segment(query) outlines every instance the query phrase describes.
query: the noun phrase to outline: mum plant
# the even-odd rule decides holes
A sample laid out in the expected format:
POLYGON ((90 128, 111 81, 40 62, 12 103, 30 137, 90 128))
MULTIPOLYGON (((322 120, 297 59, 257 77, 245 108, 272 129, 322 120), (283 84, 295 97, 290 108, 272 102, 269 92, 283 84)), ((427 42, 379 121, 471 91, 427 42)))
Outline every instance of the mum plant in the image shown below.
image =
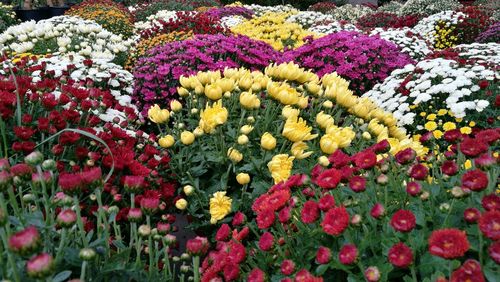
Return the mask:
POLYGON ((262 69, 277 58, 277 52, 270 46, 263 42, 251 39, 245 36, 228 36, 220 35, 200 35, 193 39, 177 42, 172 42, 152 50, 143 58, 139 59, 134 72, 135 83, 134 90, 134 98, 137 104, 144 113, 154 104, 168 105, 169 101, 177 97, 176 89, 179 85, 177 80, 183 75, 191 75, 199 71, 216 70, 222 70, 227 67, 231 68, 243 66, 252 69, 262 69))
POLYGON ((131 40, 124 40, 122 36, 113 33, 103 28, 98 24, 93 21, 85 20, 77 17, 61 16, 37 22, 33 21, 26 22, 10 27, 3 33, 0 36, 1 51, 11 54, 29 53, 37 55, 43 55, 55 53, 65 54, 72 53, 84 56, 88 58, 109 60, 119 65, 124 65, 131 44, 131 40))
POLYGON ((306 174, 295 174, 287 181, 273 185, 251 204, 256 219, 246 222, 236 216, 231 223, 222 224, 215 235, 216 246, 203 261, 202 281, 224 280, 229 281, 367 281, 495 281, 500 267, 500 233, 497 227, 500 223, 500 198, 496 192, 500 173, 498 153, 500 133, 499 128, 467 134, 459 134, 447 141, 444 148, 430 140, 426 143, 431 153, 424 158, 415 158, 416 152, 411 149, 402 150, 394 156, 385 156, 372 147, 347 153, 340 148, 306 174))
MULTIPOLYGON (((31 281, 40 280, 61 281, 77 277, 81 280, 132 279, 136 280, 153 279, 173 280, 180 271, 173 268, 171 250, 175 248, 175 233, 170 226, 176 218, 167 211, 174 197, 175 183, 162 173, 168 167, 169 157, 156 148, 152 138, 138 129, 138 112, 120 91, 130 90, 130 75, 120 67, 106 62, 77 57, 39 59, 34 56, 22 58, 14 62, 4 61, 4 67, 17 75, 12 76, 10 71, 1 74, 0 120, 1 144, 0 229, 2 244, 0 252, 0 277, 14 281, 31 281)), ((189 265, 186 270, 184 275, 189 275, 189 265)))
POLYGON ((19 21, 16 17, 16 15, 14 11, 13 12, 13 7, 9 5, 5 5, 4 3, 0 4, 0 32, 4 31, 10 26, 17 24, 19 21))
POLYGON ((374 12, 372 9, 366 6, 362 5, 358 5, 346 4, 334 10, 331 13, 335 20, 344 20, 349 22, 354 23, 361 17, 374 12))
POLYGON ((76 16, 88 20, 93 20, 107 30, 115 34, 121 34, 124 38, 128 38, 133 35, 134 19, 131 13, 122 4, 116 3, 110 0, 86 0, 81 3, 70 8, 65 14, 69 16, 76 16))
POLYGON ((176 11, 193 11, 199 7, 209 7, 220 6, 220 1, 216 0, 197 0, 193 1, 181 0, 155 0, 149 2, 140 4, 135 8, 134 12, 134 16, 137 21, 145 21, 150 16, 155 14, 159 11, 163 10, 176 11))
MULTIPOLYGON (((296 64, 269 65, 264 73, 242 69, 226 69, 222 71, 201 72, 192 76, 181 76, 178 92, 183 102, 174 101, 170 103, 170 109, 151 108, 148 113, 151 120, 158 124, 170 124, 170 126, 160 126, 159 144, 173 154, 170 162, 173 173, 177 176, 186 196, 181 207, 186 209, 193 220, 193 228, 207 227, 212 224, 229 222, 233 212, 239 211, 248 215, 252 201, 261 195, 269 185, 287 180, 294 173, 308 171, 319 157, 341 148, 351 151, 373 145, 376 140, 389 139, 394 146, 392 152, 412 146, 420 151, 421 147, 407 139, 390 114, 383 112, 366 99, 357 98, 348 88, 348 82, 335 74, 325 75, 321 80, 316 74, 302 69, 296 64)), ((302 181, 300 177, 290 181, 302 181)))
POLYGON ((389 41, 395 44, 400 48, 401 52, 408 54, 414 60, 418 61, 424 58, 432 52, 432 49, 428 46, 426 41, 417 34, 413 33, 411 29, 407 28, 395 29, 388 29, 376 28, 370 31, 370 35, 377 35, 381 38, 389 41))
POLYGON ((463 49, 451 50, 439 53, 438 58, 424 60, 415 65, 409 65, 402 69, 394 71, 383 83, 378 85, 364 95, 372 100, 382 108, 393 113, 398 120, 398 124, 407 128, 410 132, 423 134, 430 131, 436 139, 441 139, 447 131, 459 129, 464 133, 470 133, 473 126, 486 127, 495 127, 499 125, 498 114, 500 103, 498 96, 494 94, 497 88, 498 74, 493 70, 499 61, 494 55, 498 50, 498 44, 484 45, 476 44, 469 46, 463 46, 463 49))
POLYGON ((350 87, 356 94, 360 95, 388 76, 395 69, 400 68, 412 62, 411 58, 407 55, 400 52, 396 45, 378 37, 373 36, 369 36, 355 32, 342 31, 328 35, 312 41, 305 45, 294 50, 287 51, 282 58, 283 61, 293 61, 302 66, 310 69, 320 76, 333 72, 337 73, 341 76, 350 81, 350 87))
POLYGON ((456 0, 444 0, 440 1, 426 0, 408 0, 401 8, 399 12, 403 15, 418 14, 424 14, 429 15, 449 10, 455 10, 461 7, 461 4, 456 0))
POLYGON ((476 37, 475 41, 481 43, 487 43, 491 42, 492 43, 496 43, 500 42, 500 22, 497 22, 493 24, 487 29, 481 33, 476 37))

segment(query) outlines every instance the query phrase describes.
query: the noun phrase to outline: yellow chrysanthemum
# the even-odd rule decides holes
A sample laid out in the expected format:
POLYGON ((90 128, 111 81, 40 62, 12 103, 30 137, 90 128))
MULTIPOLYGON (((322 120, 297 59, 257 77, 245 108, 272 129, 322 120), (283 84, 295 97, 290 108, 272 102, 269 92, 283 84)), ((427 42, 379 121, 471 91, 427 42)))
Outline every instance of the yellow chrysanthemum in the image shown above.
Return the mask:
POLYGON ((456 124, 452 122, 447 122, 443 124, 443 128, 446 132, 447 131, 451 130, 456 129, 456 124))
POLYGON ((437 126, 436 122, 432 121, 428 121, 430 122, 427 122, 424 126, 426 130, 431 131, 435 130, 437 127, 437 126))
POLYGON ((226 191, 220 191, 215 193, 214 193, 212 198, 210 198, 210 207, 209 211, 211 216, 211 218, 210 222, 213 224, 222 219, 231 212, 231 209, 232 199, 227 196, 226 195, 226 191))
POLYGON ((276 184, 282 181, 286 180, 290 177, 293 164, 294 157, 287 154, 280 154, 275 156, 274 156, 270 162, 268 164, 268 168, 275 183, 276 184))
POLYGON ((205 133, 213 133, 218 125, 224 124, 227 120, 228 116, 228 110, 222 106, 222 102, 220 99, 219 101, 210 106, 207 104, 206 109, 201 111, 200 116, 199 127, 202 128, 205 133))
POLYGON ((297 117, 292 117, 287 119, 284 126, 282 134, 283 136, 292 142, 306 141, 311 140, 317 137, 317 134, 311 134, 312 127, 307 126, 306 121, 301 118, 297 117))

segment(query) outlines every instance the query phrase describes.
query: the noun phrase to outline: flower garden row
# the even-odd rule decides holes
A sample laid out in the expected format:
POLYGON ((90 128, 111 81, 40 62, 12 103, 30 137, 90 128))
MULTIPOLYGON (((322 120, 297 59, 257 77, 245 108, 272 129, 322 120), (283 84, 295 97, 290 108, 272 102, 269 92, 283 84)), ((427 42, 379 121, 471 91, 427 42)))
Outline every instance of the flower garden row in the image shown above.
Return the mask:
POLYGON ((72 7, 65 16, 34 22, 17 23, 3 5, 0 44, 3 54, 0 72, 0 153, 0 278, 16 281, 98 281, 112 279, 126 281, 495 281, 500 268, 500 202, 499 189, 500 99, 498 93, 500 53, 498 16, 491 0, 462 3, 455 1, 410 0, 403 4, 394 1, 379 7, 317 3, 304 12, 282 5, 270 7, 237 3, 223 6, 216 1, 159 0, 128 7, 107 0, 91 0, 72 7), (192 230, 198 236, 183 242, 179 228, 192 230))

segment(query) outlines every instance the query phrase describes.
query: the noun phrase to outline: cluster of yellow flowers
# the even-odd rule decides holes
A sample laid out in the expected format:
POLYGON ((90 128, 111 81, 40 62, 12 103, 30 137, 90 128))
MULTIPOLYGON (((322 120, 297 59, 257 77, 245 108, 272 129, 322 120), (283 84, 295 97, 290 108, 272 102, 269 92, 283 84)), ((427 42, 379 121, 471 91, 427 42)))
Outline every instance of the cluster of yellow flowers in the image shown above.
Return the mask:
POLYGON ((445 21, 440 21, 436 24, 435 29, 435 39, 434 48, 439 49, 444 49, 448 48, 453 47, 455 46, 458 40, 458 38, 455 34, 456 26, 452 25, 447 25, 445 21))
MULTIPOLYGON (((463 126, 460 125, 463 124, 463 119, 454 117, 453 113, 445 109, 439 109, 437 112, 429 114, 425 112, 421 112, 419 116, 425 120, 424 128, 428 131, 432 132, 433 136, 437 139, 441 139, 445 131, 453 130, 458 128, 462 134, 468 134, 472 133, 472 128, 477 124, 473 121, 472 121, 463 126)), ((415 135, 414 138, 420 137, 420 135, 415 135)))
POLYGON ((292 13, 274 13, 270 12, 265 14, 262 16, 250 19, 232 28, 232 32, 239 34, 242 34, 254 39, 263 41, 271 45, 274 49, 282 51, 286 47, 292 49, 304 45, 304 38, 315 34, 303 29, 300 25, 296 23, 286 22, 286 20, 292 13))
POLYGON ((176 31, 169 33, 157 34, 151 37, 145 38, 139 40, 135 47, 135 52, 131 52, 131 53, 126 64, 126 68, 129 69, 133 68, 135 64, 139 58, 144 56, 148 51, 156 47, 164 45, 170 42, 176 41, 180 41, 192 38, 193 36, 192 31, 185 32, 181 31, 176 31))
MULTIPOLYGON (((170 111, 154 106, 148 112, 150 120, 158 124, 165 123, 173 117, 177 119, 159 140, 160 147, 169 148, 175 146, 176 153, 173 158, 182 154, 182 150, 202 152, 208 148, 216 150, 229 161, 229 168, 233 167, 237 174, 236 179, 240 185, 247 185, 252 177, 246 172, 256 175, 255 171, 242 168, 248 166, 249 158, 266 160, 269 173, 276 184, 285 180, 291 175, 294 162, 310 159, 312 155, 321 158, 356 142, 364 144, 374 136, 376 141, 387 139, 391 145, 391 152, 394 153, 409 146, 420 152, 423 150, 420 144, 407 138, 403 130, 397 127, 395 117, 377 107, 369 100, 357 97, 348 89, 349 83, 335 73, 327 75, 320 79, 316 74, 305 70, 293 63, 278 65, 272 64, 266 68, 264 73, 242 69, 226 69, 222 72, 218 71, 203 72, 187 77, 181 77, 178 92, 184 102, 174 101, 170 103, 170 111)), ((221 219, 220 212, 211 212, 213 223, 221 219)))
POLYGON ((72 16, 77 16, 89 20, 93 20, 109 31, 118 35, 121 35, 125 38, 132 37, 134 28, 132 17, 117 6, 106 2, 101 3, 97 2, 85 3, 79 6, 76 6, 67 11, 66 14, 72 16))

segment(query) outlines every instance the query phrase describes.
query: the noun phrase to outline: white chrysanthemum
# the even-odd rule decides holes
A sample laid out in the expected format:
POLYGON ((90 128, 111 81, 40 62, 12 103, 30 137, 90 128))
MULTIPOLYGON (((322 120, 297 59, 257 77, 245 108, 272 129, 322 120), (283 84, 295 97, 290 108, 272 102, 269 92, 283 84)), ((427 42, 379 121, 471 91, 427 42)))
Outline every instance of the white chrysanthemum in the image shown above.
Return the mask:
POLYGON ((300 12, 291 16, 287 19, 287 22, 291 22, 296 23, 300 25, 305 29, 315 26, 319 23, 327 21, 332 21, 334 20, 333 16, 321 13, 322 12, 308 11, 300 11, 300 12))
POLYGON ((432 52, 425 41, 417 36, 410 28, 405 27, 401 29, 389 29, 385 30, 381 28, 376 28, 371 31, 370 35, 378 35, 384 39, 392 42, 398 46, 402 52, 406 53, 413 58, 418 60, 423 58, 432 52))

